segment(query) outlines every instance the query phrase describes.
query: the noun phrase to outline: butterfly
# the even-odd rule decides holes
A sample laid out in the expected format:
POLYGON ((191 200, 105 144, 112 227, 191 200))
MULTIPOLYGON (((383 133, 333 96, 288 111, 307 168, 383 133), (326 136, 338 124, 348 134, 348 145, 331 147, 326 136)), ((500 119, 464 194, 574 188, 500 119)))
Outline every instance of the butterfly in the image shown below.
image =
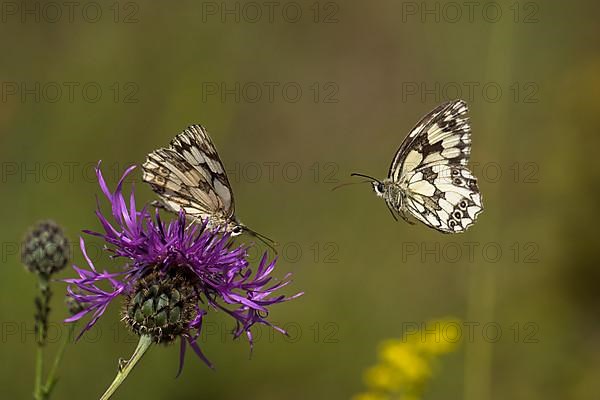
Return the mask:
POLYGON ((415 224, 409 218, 409 214, 429 227, 444 233, 458 233, 463 232, 472 225, 483 209, 482 198, 476 179, 468 168, 471 145, 471 130, 467 114, 469 106, 462 100, 454 100, 440 105, 420 120, 404 140, 394 156, 387 178, 381 181, 370 176, 354 172, 351 176, 359 176, 369 179, 377 196, 383 198, 396 221, 398 215, 411 224, 415 224))
POLYGON ((213 228, 222 227, 234 237, 245 232, 256 237, 272 248, 275 244, 272 240, 252 230, 240 222, 235 215, 235 206, 233 194, 226 172, 213 143, 205 128, 200 125, 191 125, 172 140, 168 148, 160 148, 150 153, 142 166, 143 172, 142 180, 150 185, 154 192, 159 196, 160 200, 156 205, 169 211, 177 213, 183 209, 188 217, 194 221, 200 219, 213 228))

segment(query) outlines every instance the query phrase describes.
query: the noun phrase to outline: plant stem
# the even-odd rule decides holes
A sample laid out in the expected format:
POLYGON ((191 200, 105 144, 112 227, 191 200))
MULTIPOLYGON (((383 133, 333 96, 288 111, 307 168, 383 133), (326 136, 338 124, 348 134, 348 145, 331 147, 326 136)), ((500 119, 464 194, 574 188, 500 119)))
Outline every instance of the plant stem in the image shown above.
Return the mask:
POLYGON ((35 318, 36 340, 37 347, 36 358, 34 393, 34 398, 37 400, 43 400, 45 397, 42 386, 43 372, 43 352, 46 342, 47 331, 49 311, 49 305, 52 293, 48 284, 48 277, 44 275, 39 275, 38 279, 39 295, 36 299, 36 313, 35 318))
POLYGON ((37 400, 42 400, 42 391, 41 386, 43 371, 43 346, 38 344, 37 348, 36 361, 35 379, 34 394, 34 398, 37 400))
POLYGON ((140 360, 149 348, 152 343, 151 336, 147 335, 142 335, 134 352, 130 359, 123 365, 119 365, 119 372, 110 386, 102 396, 100 400, 108 400, 117 389, 120 386, 131 371, 140 360))
MULTIPOLYGON (((479 340, 467 346, 465 355, 464 392, 463 399, 468 400, 488 400, 494 398, 492 383, 494 347, 491 341, 479 340)), ((496 305, 497 281, 496 275, 500 265, 488 262, 484 265, 474 266, 469 276, 469 289, 468 294, 467 317, 470 321, 494 321, 496 305)), ((512 76, 511 70, 514 60, 514 50, 515 24, 507 20, 497 24, 492 24, 489 41, 486 72, 487 81, 495 82, 503 87, 509 87, 512 76)), ((484 117, 482 131, 490 132, 492 137, 499 138, 505 138, 507 115, 507 102, 500 102, 494 105, 487 103, 486 110, 480 114, 484 117)), ((502 222, 506 217, 500 207, 497 211, 487 210, 488 217, 496 217, 499 222, 491 232, 494 238, 501 238, 506 235, 504 226, 502 222)), ((490 198, 502 198, 502 193, 506 193, 506 189, 499 185, 491 185, 486 195, 490 198)), ((505 156, 507 139, 502 139, 495 147, 495 154, 501 161, 505 156)))
POLYGON ((45 398, 50 398, 51 393, 58 379, 56 375, 59 366, 62 360, 67 345, 70 341, 73 336, 75 325, 77 324, 73 323, 67 324, 68 328, 67 334, 61 343, 56 355, 54 361, 53 365, 47 377, 44 387, 42 388, 43 394, 45 398))

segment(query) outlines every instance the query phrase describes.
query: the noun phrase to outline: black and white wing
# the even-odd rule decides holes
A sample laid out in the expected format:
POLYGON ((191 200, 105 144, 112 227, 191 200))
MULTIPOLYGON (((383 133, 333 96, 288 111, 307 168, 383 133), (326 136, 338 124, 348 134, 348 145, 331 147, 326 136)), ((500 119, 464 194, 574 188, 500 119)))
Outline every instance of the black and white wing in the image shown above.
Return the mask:
POLYGON ((458 233, 464 231, 473 224, 483 209, 482 201, 476 179, 466 167, 459 165, 439 164, 416 169, 408 178, 406 194, 403 206, 413 216, 430 227, 445 233, 458 233))
POLYGON ((405 189, 405 195, 402 207, 427 226, 446 233, 455 233, 465 231, 474 221, 483 208, 480 194, 476 179, 467 167, 469 160, 471 145, 471 131, 467 115, 468 109, 467 104, 461 100, 454 100, 439 106, 423 118, 411 131, 399 149, 391 165, 388 178, 394 182, 400 183, 405 189))
POLYGON ((233 194, 225 170, 216 150, 205 128, 199 125, 191 125, 171 141, 169 148, 161 148, 149 154, 146 161, 143 165, 143 181, 149 183, 154 191, 158 194, 164 204, 170 211, 177 212, 183 208, 188 216, 193 217, 207 218, 215 222, 225 222, 234 218, 235 211, 233 194))

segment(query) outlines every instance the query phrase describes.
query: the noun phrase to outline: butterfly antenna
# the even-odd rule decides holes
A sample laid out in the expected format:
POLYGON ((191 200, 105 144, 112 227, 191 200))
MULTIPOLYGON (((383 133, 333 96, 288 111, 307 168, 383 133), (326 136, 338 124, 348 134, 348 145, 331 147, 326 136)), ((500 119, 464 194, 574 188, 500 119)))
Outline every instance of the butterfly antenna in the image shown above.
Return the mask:
POLYGON ((380 182, 379 180, 371 176, 359 173, 351 173, 351 176, 357 176, 365 178, 372 180, 370 181, 380 182))
POLYGON ((351 185, 353 185, 365 183, 370 183, 373 181, 367 180, 359 182, 349 182, 340 184, 336 186, 331 189, 333 191, 338 189, 339 188, 351 185))
POLYGON ((275 247, 277 244, 276 242, 268 237, 250 229, 246 227, 245 228, 245 229, 250 235, 255 237, 258 239, 270 248, 277 254, 278 253, 275 247))

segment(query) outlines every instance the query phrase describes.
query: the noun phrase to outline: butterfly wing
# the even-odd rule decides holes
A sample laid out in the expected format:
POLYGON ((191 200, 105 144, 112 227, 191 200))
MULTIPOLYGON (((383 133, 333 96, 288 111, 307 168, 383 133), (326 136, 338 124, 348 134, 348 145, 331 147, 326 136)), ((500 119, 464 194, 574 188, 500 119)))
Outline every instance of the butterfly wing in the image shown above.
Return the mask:
POLYGON ((423 118, 411 131, 396 154, 389 171, 389 180, 404 184, 404 200, 402 207, 409 211, 413 216, 430 227, 446 233, 462 232, 472 225, 483 208, 476 178, 472 174, 467 167, 469 161, 471 140, 471 131, 467 115, 468 109, 467 104, 461 100, 456 100, 440 105, 423 118))
POLYGON ((461 165, 439 164, 418 168, 410 177, 407 183, 407 188, 403 206, 416 218, 430 227, 445 233, 456 233, 464 231, 473 224, 483 209, 482 201, 476 179, 468 169, 461 165))
POLYGON ((197 125, 192 125, 186 129, 172 140, 169 149, 159 149, 149 154, 146 161, 143 165, 143 180, 151 185, 152 189, 157 193, 166 207, 172 211, 177 212, 182 208, 192 217, 210 218, 212 220, 229 220, 234 217, 235 209, 233 195, 224 167, 213 144, 204 127, 197 125))
POLYGON ((399 182, 401 177, 406 175, 419 167, 439 163, 467 165, 470 153, 471 133, 467 115, 468 109, 467 104, 461 100, 456 100, 440 105, 420 120, 410 132, 398 150, 391 164, 388 176, 392 181, 399 182))

